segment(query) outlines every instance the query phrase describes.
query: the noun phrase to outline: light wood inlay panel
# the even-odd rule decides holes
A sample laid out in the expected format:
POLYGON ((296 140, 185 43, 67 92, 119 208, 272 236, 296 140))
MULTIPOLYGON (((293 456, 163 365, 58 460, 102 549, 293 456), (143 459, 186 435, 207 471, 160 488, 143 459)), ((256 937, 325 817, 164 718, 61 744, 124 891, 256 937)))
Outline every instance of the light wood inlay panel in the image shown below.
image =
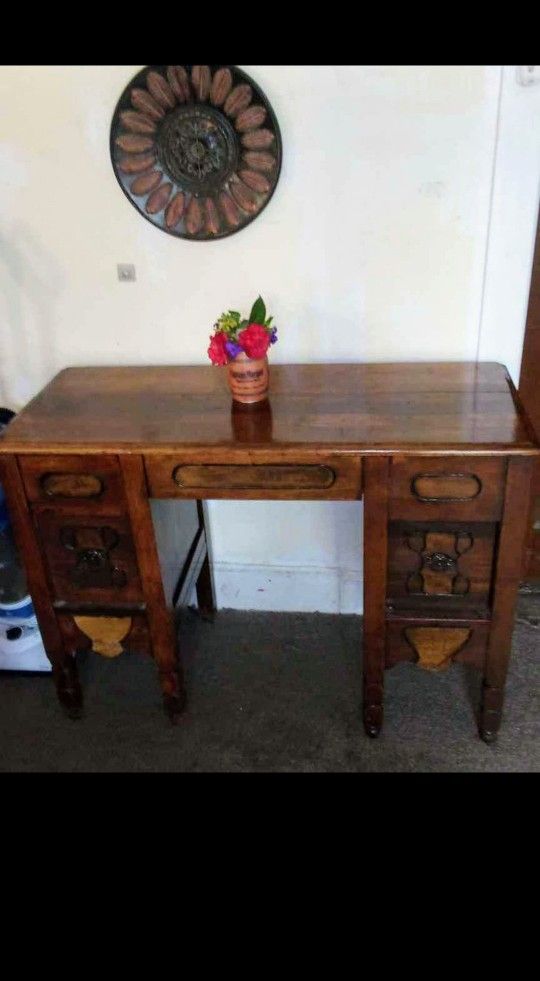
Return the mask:
POLYGON ((468 664, 482 671, 485 665, 489 626, 487 622, 447 620, 429 621, 407 619, 394 619, 387 621, 385 666, 388 669, 403 661, 409 661, 428 670, 444 671, 452 662, 468 664))
POLYGON ((285 499, 306 500, 315 499, 359 500, 362 493, 362 465, 360 455, 348 455, 297 452, 292 459, 283 453, 264 450, 252 450, 249 455, 249 462, 245 462, 245 455, 236 449, 228 452, 212 453, 212 463, 198 463, 199 452, 193 450, 177 455, 163 455, 158 459, 151 455, 144 459, 150 495, 156 498, 190 498, 285 499))

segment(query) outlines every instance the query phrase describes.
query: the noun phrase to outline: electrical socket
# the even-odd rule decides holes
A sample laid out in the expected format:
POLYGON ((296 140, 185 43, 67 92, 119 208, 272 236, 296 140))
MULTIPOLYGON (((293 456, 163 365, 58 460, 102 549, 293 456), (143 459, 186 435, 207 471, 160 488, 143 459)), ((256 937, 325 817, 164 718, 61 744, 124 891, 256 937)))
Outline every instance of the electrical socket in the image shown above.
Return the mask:
POLYGON ((136 281, 136 272, 134 264, 117 264, 117 270, 118 280, 122 282, 136 281))

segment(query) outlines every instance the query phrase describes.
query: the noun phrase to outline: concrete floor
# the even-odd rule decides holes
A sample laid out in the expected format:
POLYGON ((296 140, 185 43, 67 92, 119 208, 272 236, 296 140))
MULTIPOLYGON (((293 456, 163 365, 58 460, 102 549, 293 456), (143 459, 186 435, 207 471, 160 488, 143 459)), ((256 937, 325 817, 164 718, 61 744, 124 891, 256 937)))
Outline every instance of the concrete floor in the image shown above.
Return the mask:
POLYGON ((0 674, 0 770, 4 772, 198 772, 539 771, 540 765, 538 666, 540 632, 530 611, 516 622, 503 725, 497 744, 487 747, 477 736, 474 713, 479 697, 479 674, 460 665, 435 676, 405 663, 386 673, 385 726, 382 737, 373 741, 365 737, 361 721, 360 617, 221 611, 211 623, 190 610, 182 613, 180 630, 190 703, 179 726, 173 728, 163 716, 155 666, 149 658, 130 654, 110 661, 90 654, 79 669, 85 692, 85 716, 76 723, 65 718, 57 704, 50 675, 0 674))

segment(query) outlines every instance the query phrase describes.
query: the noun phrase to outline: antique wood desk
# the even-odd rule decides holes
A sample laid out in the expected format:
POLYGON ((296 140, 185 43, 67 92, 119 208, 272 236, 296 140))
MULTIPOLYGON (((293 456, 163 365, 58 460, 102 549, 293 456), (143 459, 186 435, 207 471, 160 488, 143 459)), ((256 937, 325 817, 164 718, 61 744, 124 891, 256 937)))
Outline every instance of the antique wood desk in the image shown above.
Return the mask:
POLYGON ((270 402, 257 410, 233 408, 224 372, 212 367, 89 367, 64 369, 15 419, 0 442, 0 470, 41 631, 53 668, 60 702, 74 715, 83 703, 74 654, 85 646, 109 656, 125 649, 149 650, 157 663, 166 710, 174 720, 184 707, 184 688, 171 611, 165 602, 149 498, 364 500, 364 724, 369 735, 378 735, 383 721, 383 672, 400 661, 411 661, 431 671, 442 670, 454 661, 472 664, 483 674, 483 697, 479 715, 479 732, 486 741, 494 740, 500 723, 527 516, 531 466, 540 449, 504 367, 498 364, 442 363, 434 364, 347 364, 272 366, 270 402))

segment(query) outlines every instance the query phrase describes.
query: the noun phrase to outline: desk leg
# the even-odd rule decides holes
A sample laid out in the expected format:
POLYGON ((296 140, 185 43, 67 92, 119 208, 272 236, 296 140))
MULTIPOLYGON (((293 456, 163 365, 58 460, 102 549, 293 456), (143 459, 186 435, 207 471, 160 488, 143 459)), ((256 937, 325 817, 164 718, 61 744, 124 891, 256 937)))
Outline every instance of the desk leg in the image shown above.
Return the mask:
POLYGON ((40 547, 35 534, 32 517, 27 504, 23 485, 15 456, 1 456, 0 461, 0 481, 5 492, 15 541, 26 572, 27 581, 45 650, 51 663, 59 700, 69 717, 77 718, 81 715, 83 701, 81 688, 78 680, 75 657, 69 652, 64 644, 51 601, 49 586, 40 547))
POLYGON ((162 580, 151 512, 147 492, 143 458, 135 455, 120 455, 119 459, 123 475, 129 516, 142 584, 153 656, 158 666, 165 710, 172 722, 176 722, 185 705, 185 694, 182 667, 178 656, 173 611, 167 609, 162 580))
POLYGON ((491 628, 484 675, 482 701, 480 711, 479 729, 481 738, 488 743, 495 741, 501 721, 506 678, 510 654, 517 594, 522 572, 523 552, 528 520, 528 506, 533 458, 509 458, 507 474, 503 517, 500 532, 496 566, 491 628))
POLYGON ((387 565, 389 457, 365 457, 364 462, 364 596, 363 641, 364 682, 363 691, 363 710, 364 724, 367 734, 372 737, 378 736, 382 727, 385 653, 385 612, 387 565))

